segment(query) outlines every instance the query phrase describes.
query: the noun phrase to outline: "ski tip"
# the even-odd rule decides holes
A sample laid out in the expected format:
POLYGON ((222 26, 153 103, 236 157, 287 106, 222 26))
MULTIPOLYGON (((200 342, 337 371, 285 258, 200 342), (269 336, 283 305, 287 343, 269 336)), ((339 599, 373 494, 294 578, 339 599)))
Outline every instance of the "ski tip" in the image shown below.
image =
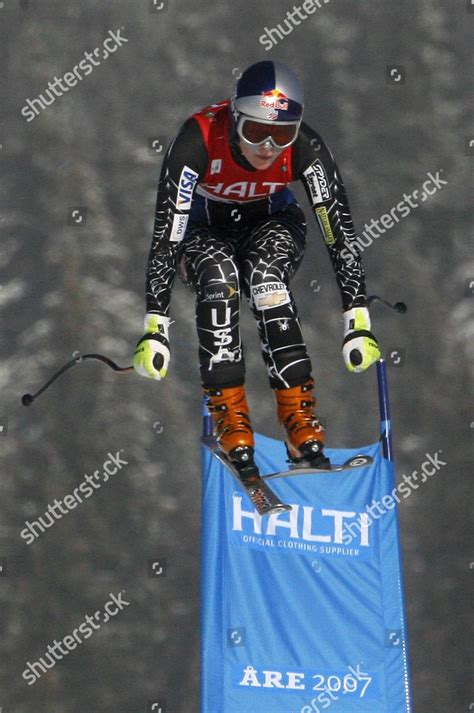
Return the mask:
POLYGON ((354 468, 363 467, 369 465, 373 463, 373 458, 368 455, 359 454, 352 457, 345 461, 342 468, 354 468))

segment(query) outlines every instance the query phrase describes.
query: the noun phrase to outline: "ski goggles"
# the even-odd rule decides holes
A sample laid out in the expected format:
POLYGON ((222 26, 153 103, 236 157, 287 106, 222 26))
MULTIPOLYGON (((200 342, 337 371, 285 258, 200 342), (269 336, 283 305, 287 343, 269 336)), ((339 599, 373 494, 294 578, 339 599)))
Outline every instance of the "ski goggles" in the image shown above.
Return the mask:
POLYGON ((294 122, 288 122, 270 123, 260 120, 251 118, 241 115, 237 123, 237 132, 240 138, 246 143, 254 147, 259 146, 269 141, 277 148, 281 149, 289 147, 296 139, 299 131, 300 121, 294 122))

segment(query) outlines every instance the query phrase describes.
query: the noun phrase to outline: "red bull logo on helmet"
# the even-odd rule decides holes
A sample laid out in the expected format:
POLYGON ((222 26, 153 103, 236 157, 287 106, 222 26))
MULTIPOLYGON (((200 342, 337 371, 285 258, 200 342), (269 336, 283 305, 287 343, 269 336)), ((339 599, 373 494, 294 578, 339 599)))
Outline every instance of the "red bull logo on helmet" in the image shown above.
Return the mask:
POLYGON ((260 106, 264 108, 271 109, 278 111, 282 110, 283 111, 288 110, 289 104, 287 95, 277 89, 262 92, 261 97, 260 106))

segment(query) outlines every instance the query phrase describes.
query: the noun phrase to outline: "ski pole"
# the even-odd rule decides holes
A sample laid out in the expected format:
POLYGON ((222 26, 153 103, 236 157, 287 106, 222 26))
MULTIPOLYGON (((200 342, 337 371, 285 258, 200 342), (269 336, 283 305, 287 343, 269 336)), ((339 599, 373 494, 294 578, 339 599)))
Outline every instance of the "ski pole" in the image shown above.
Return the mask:
POLYGON ((376 295, 372 295, 367 298, 367 303, 370 304, 375 301, 377 301, 383 304, 399 313, 407 313, 407 307, 405 303, 401 301, 392 304, 388 301, 376 295))
POLYGON ((376 362, 379 401, 380 423, 380 430, 384 459, 393 460, 392 432, 391 425, 389 402, 388 386, 386 364, 383 358, 376 362))
POLYGON ((118 373, 128 373, 133 371, 133 366, 127 367, 119 367, 114 361, 103 355, 91 353, 89 354, 79 355, 64 365, 50 378, 42 388, 37 391, 35 395, 27 394, 23 394, 21 401, 24 406, 28 406, 56 380, 69 369, 87 359, 95 359, 104 363, 118 373))
MULTIPOLYGON (((118 373, 124 374, 134 372, 134 366, 122 367, 118 366, 114 361, 104 355, 92 353, 77 356, 62 367, 47 381, 45 385, 34 394, 24 394, 21 399, 22 405, 28 406, 56 380, 69 369, 87 359, 93 359, 101 361, 118 373)), ((155 369, 159 370, 163 364, 163 356, 160 354, 156 354, 153 361, 155 369)))

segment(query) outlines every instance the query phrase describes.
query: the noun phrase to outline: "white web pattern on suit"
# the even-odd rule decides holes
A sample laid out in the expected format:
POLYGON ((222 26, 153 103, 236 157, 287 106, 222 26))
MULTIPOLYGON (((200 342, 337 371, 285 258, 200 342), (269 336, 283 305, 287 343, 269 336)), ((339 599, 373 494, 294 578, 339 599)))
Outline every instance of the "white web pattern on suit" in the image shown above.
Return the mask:
POLYGON ((338 282, 343 295, 344 302, 351 305, 354 299, 360 294, 364 287, 364 273, 360 257, 360 252, 355 241, 356 234, 348 205, 346 193, 337 168, 335 167, 334 175, 330 185, 332 194, 334 198, 327 210, 331 223, 336 229, 338 241, 346 246, 352 256, 351 261, 346 261, 336 246, 327 246, 338 282), (357 257, 351 253, 357 253, 357 257))
MULTIPOLYGON (((296 270, 303 256, 304 248, 296 243, 289 230, 280 224, 276 228, 275 221, 270 219, 261 225, 251 233, 248 253, 244 260, 243 278, 246 294, 250 295, 252 285, 272 282, 283 283, 288 288, 291 276, 296 270)), ((309 361, 306 352, 306 347, 302 335, 296 307, 292 293, 288 290, 289 302, 281 307, 257 311, 250 298, 250 303, 257 321, 263 353, 269 375, 272 379, 276 379, 286 386, 285 372, 289 371, 294 373, 297 364, 309 361), (269 336, 269 326, 275 323, 279 332, 284 335, 283 344, 272 348, 269 336), (277 364, 278 351, 299 353, 298 357, 290 361, 282 367, 277 364), (296 341, 288 341, 285 333, 290 331, 291 324, 293 335, 296 331, 300 339, 296 341)))
POLYGON ((176 256, 179 246, 179 242, 171 242, 165 239, 172 233, 173 215, 178 212, 176 204, 172 196, 177 196, 178 186, 170 176, 167 168, 164 175, 160 176, 158 196, 166 196, 165 200, 156 205, 154 229, 150 253, 153 257, 149 262, 146 285, 146 294, 147 304, 154 305, 153 310, 164 314, 168 309, 169 305, 170 291, 174 281, 176 270, 176 256), (163 182, 166 190, 160 190, 163 182))
MULTIPOLYGON (((202 294, 206 286, 213 285, 217 286, 230 282, 235 282, 236 288, 235 299, 226 299, 226 309, 230 309, 230 333, 232 349, 227 349, 221 346, 217 350, 209 348, 206 344, 207 340, 200 338, 200 350, 209 357, 209 363, 211 370, 214 364, 226 361, 234 362, 242 360, 242 347, 239 324, 240 302, 240 278, 238 268, 233 258, 233 248, 229 245, 224 249, 225 243, 216 239, 208 228, 201 226, 188 229, 185 246, 188 268, 194 277, 193 281, 197 290, 198 294, 202 294)), ((198 334, 207 333, 212 338, 215 332, 215 328, 205 326, 197 319, 197 326, 198 334)))
POLYGON ((250 297, 252 286, 271 283, 283 283, 284 289, 278 288, 280 294, 284 296, 289 280, 301 261, 304 251, 304 241, 298 242, 285 225, 270 219, 253 230, 249 229, 240 234, 238 241, 226 241, 216 236, 206 226, 197 226, 189 230, 183 248, 185 252, 188 275, 198 292, 196 312, 201 361, 205 360, 210 371, 215 364, 226 362, 238 362, 242 360, 242 348, 239 324, 240 280, 257 322, 263 356, 270 378, 280 386, 287 386, 286 374, 294 376, 296 367, 304 362, 306 372, 310 367, 293 298, 289 291, 284 304, 265 309, 256 309, 253 301, 250 297), (232 282, 236 287, 236 299, 205 300, 211 285, 217 286, 232 282), (222 325, 232 338, 227 346, 219 343, 222 325), (212 309, 217 310, 211 319, 212 309))

